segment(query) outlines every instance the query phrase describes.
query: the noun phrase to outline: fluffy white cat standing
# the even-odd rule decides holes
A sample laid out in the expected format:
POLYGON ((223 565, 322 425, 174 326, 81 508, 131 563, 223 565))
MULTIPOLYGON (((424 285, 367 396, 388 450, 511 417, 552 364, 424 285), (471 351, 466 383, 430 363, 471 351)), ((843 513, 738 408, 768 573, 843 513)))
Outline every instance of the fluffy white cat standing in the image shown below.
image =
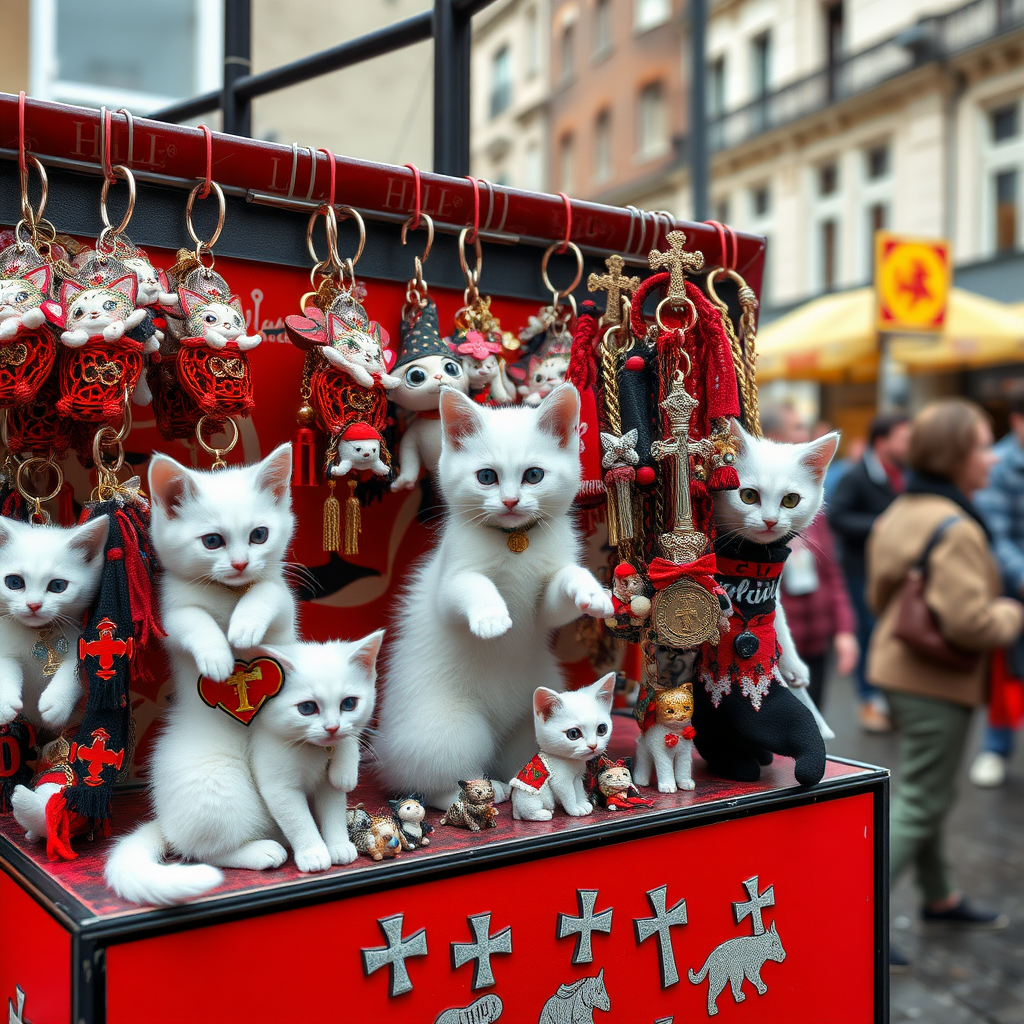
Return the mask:
MULTIPOLYGON (((446 388, 440 401, 443 442, 438 479, 448 510, 439 545, 413 572, 389 644, 377 746, 381 781, 396 792, 420 791, 432 806, 445 810, 458 798, 458 780, 485 777, 507 781, 535 751, 530 703, 536 685, 562 690, 561 669, 551 649, 551 632, 584 614, 602 618, 611 614, 611 597, 581 563, 582 547, 569 512, 579 485, 578 394, 570 384, 556 389, 539 408, 483 408, 461 393, 446 388)), ((497 799, 508 799, 508 783, 494 782, 497 799)))
POLYGON ((533 701, 533 715, 536 741, 539 751, 510 782, 513 817, 519 820, 550 820, 559 804, 570 816, 586 816, 594 809, 585 791, 583 781, 588 760, 604 755, 611 737, 612 726, 611 713, 615 684, 615 673, 609 673, 591 685, 571 692, 558 693, 541 686, 535 690, 533 701))
POLYGON ((160 587, 163 623, 174 676, 174 698, 154 747, 150 768, 150 790, 156 818, 117 844, 105 872, 110 886, 126 899, 144 903, 173 903, 213 888, 222 876, 212 865, 260 870, 279 866, 287 858, 283 846, 267 837, 268 819, 247 767, 247 728, 224 712, 204 703, 197 688, 200 675, 222 682, 232 674, 236 652, 244 652, 263 644, 283 644, 295 640, 295 604, 283 577, 284 560, 293 527, 290 500, 291 447, 285 443, 256 465, 208 472, 190 470, 165 456, 155 456, 149 466, 153 544, 163 570, 160 587), (202 865, 163 865, 160 860, 169 850, 202 865))
POLYGON ((72 529, 18 522, 0 517, 0 726, 9 723, 23 710, 29 720, 59 730, 66 725, 83 693, 79 676, 78 643, 82 633, 83 616, 97 593, 110 521, 104 516, 72 529))
POLYGON ((375 701, 376 659, 385 632, 380 630, 355 643, 292 644, 268 649, 286 670, 286 682, 279 696, 268 702, 250 726, 250 766, 260 795, 291 847, 298 869, 305 872, 325 871, 333 864, 350 864, 358 854, 348 835, 346 820, 347 795, 357 784, 360 755, 359 738, 372 717, 375 701))

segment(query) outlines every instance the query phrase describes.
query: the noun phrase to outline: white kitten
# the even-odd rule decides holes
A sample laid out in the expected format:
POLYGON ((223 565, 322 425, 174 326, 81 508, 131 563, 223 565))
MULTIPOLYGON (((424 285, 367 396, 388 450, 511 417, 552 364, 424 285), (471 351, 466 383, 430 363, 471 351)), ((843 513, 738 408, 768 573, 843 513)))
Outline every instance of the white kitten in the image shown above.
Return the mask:
POLYGON ((611 710, 615 685, 615 673, 610 673, 589 686, 571 692, 557 693, 544 687, 537 688, 532 699, 536 741, 541 751, 510 781, 513 818, 520 820, 550 820, 558 803, 571 816, 586 816, 594 810, 583 786, 587 760, 604 754, 611 736, 611 710))
POLYGON ((196 685, 200 676, 223 682, 233 673, 236 652, 246 652, 260 645, 295 641, 295 601, 283 578, 283 562, 293 527, 290 503, 291 446, 285 443, 256 465, 205 472, 190 470, 165 456, 155 456, 149 465, 153 544, 163 570, 160 587, 163 623, 174 676, 174 698, 153 749, 150 776, 155 818, 116 846, 106 869, 108 884, 124 898, 137 902, 161 904, 180 901, 216 886, 221 876, 211 865, 259 870, 280 866, 288 856, 282 845, 268 838, 269 820, 248 768, 248 728, 225 713, 204 703, 196 685), (165 866, 159 863, 168 849, 202 864, 165 866))
POLYGON ((133 274, 99 287, 83 288, 71 281, 66 281, 61 288, 61 299, 66 315, 66 329, 61 335, 61 342, 72 348, 81 347, 91 339, 103 339, 110 342, 119 340, 126 332, 138 326, 146 317, 145 309, 136 308, 136 279, 133 274))
POLYGON ((45 316, 41 307, 46 299, 51 277, 50 267, 42 266, 26 272, 19 278, 0 280, 0 342, 13 339, 22 327, 34 329, 44 324, 45 316))
MULTIPOLYGON (((550 632, 585 614, 600 618, 611 614, 611 597, 581 564, 582 549, 569 512, 579 484, 578 392, 569 384, 554 391, 539 409, 481 407, 454 389, 445 389, 440 406, 444 441, 437 478, 449 510, 438 547, 413 572, 392 634, 377 747, 382 780, 395 792, 422 791, 430 804, 444 811, 458 798, 458 779, 508 779, 536 749, 528 703, 536 685, 562 689, 560 666, 550 648, 550 632), (529 545, 518 553, 510 548, 512 534, 529 545)), ((498 799, 508 799, 508 786, 495 782, 498 799)))
POLYGON ((10 723, 22 709, 29 720, 59 730, 66 725, 82 695, 78 656, 83 618, 98 590, 109 523, 105 515, 70 529, 47 525, 34 525, 0 517, 0 725, 10 723))
POLYGON ((349 839, 346 822, 346 795, 358 784, 359 737, 373 715, 375 693, 376 659, 385 632, 380 630, 355 643, 292 644, 268 649, 286 669, 286 681, 280 694, 268 703, 253 721, 250 731, 250 766, 260 795, 293 850, 297 867, 304 872, 325 871, 333 864, 349 864, 358 853, 349 839))
POLYGON ((656 696, 657 706, 656 721, 638 736, 635 750, 636 760, 633 777, 637 785, 650 786, 653 772, 660 792, 673 794, 677 789, 692 790, 696 787, 692 777, 692 756, 693 746, 691 726, 694 707, 692 689, 680 686, 658 692, 656 696))
POLYGON ((529 371, 526 383, 519 386, 518 391, 524 404, 536 406, 549 394, 564 381, 569 361, 567 355, 553 355, 542 360, 529 371))

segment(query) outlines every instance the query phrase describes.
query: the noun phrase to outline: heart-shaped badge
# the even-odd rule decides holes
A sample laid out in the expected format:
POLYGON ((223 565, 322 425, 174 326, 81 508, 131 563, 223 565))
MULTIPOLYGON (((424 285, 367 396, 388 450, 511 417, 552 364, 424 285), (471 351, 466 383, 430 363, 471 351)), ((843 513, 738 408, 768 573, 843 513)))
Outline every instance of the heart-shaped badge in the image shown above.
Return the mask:
POLYGON ((284 683, 284 670, 276 660, 268 657, 260 657, 248 662, 236 660, 231 676, 223 682, 217 682, 205 676, 198 679, 198 689, 201 699, 210 707, 220 709, 247 727, 267 701, 278 694, 284 683))
POLYGON ((302 350, 308 350, 316 346, 325 345, 328 341, 326 319, 322 311, 313 305, 305 308, 305 315, 292 314, 285 317, 285 327, 291 341, 302 350))

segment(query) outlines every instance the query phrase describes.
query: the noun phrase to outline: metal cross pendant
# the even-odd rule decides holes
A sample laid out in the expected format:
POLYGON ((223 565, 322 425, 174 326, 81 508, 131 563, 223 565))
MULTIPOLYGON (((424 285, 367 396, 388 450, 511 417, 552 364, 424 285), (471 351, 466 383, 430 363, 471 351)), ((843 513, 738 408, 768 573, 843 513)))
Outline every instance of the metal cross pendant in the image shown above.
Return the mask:
POLYGON ((742 883, 748 894, 750 900, 732 903, 736 924, 740 924, 746 917, 751 916, 754 935, 764 935, 765 929, 762 918, 762 909, 775 906, 775 901, 773 885, 769 885, 763 893, 758 894, 759 876, 754 876, 742 883))
POLYGON ((666 909, 667 886, 662 886, 646 893, 647 898, 655 916, 651 918, 634 919, 634 928, 637 945, 656 935, 659 949, 659 964, 662 988, 670 987, 679 981, 670 931, 672 926, 687 925, 687 917, 685 899, 681 900, 670 909, 666 909))
POLYGON ((512 935, 510 925, 493 935, 489 934, 491 914, 487 913, 468 916, 467 920, 474 935, 475 941, 471 943, 450 943, 451 962, 454 970, 470 961, 474 961, 472 985, 473 991, 496 984, 489 959, 494 953, 512 953, 512 935))
POLYGON ((669 298, 677 299, 686 298, 685 281, 685 272, 697 272, 703 268, 704 258, 702 253, 685 251, 686 236, 684 232, 677 230, 668 233, 666 239, 670 247, 665 253, 652 248, 648 256, 649 265, 654 270, 665 267, 670 271, 669 298))
POLYGON ((421 928, 407 938, 402 938, 404 913, 377 920, 387 943, 385 947, 361 948, 364 974, 368 976, 387 964, 389 968, 389 996, 393 998, 412 990, 413 986, 405 965, 405 958, 413 956, 425 956, 427 952, 426 930, 421 928))
POLYGON ((611 932, 613 909, 609 908, 595 915, 594 911, 598 895, 598 890, 577 890, 576 894, 579 916, 575 917, 562 913, 557 914, 557 937, 561 939, 573 935, 577 936, 571 961, 573 965, 593 962, 592 943, 592 933, 596 931, 607 934, 611 932))
POLYGON ((605 260, 608 273, 601 275, 592 272, 588 278, 588 291, 602 290, 607 291, 606 310, 602 319, 604 324, 609 325, 621 323, 622 303, 621 294, 631 294, 640 284, 639 276, 627 277, 621 273, 626 262, 621 255, 614 254, 605 260))

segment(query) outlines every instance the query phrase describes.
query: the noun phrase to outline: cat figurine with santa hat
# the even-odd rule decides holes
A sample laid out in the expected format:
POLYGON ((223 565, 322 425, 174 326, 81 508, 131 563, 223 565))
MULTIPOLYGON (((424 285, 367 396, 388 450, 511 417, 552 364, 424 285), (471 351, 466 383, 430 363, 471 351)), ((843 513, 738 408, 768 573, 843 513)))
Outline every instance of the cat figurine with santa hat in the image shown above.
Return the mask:
POLYGON ((383 440, 379 432, 367 423, 357 422, 347 427, 339 437, 336 460, 329 470, 330 476, 336 478, 344 477, 351 472, 368 471, 378 476, 388 476, 391 470, 381 457, 383 440))

